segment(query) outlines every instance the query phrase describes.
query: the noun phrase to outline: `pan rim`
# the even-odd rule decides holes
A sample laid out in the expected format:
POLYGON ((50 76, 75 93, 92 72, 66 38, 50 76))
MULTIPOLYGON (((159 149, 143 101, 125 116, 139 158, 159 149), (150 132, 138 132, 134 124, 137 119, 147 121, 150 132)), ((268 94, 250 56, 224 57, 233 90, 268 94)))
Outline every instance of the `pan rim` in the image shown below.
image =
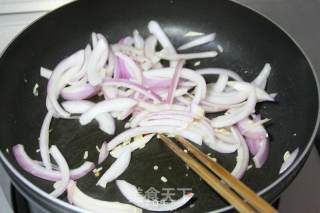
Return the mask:
MULTIPOLYGON (((304 150, 290 167, 272 183, 258 192, 259 195, 263 195, 269 191, 280 183, 294 171, 305 158, 308 154, 312 147, 315 138, 319 128, 320 118, 320 84, 314 68, 308 55, 296 40, 281 26, 276 22, 262 13, 246 5, 235 0, 227 0, 231 3, 245 8, 258 15, 262 17, 282 31, 296 46, 302 54, 306 60, 308 64, 311 69, 317 87, 318 101, 318 109, 316 122, 311 136, 304 150)), ((57 198, 52 197, 46 192, 37 186, 32 183, 19 172, 8 160, 0 149, 0 159, 1 163, 27 187, 37 194, 45 198, 50 201, 54 204, 73 211, 80 212, 88 212, 81 208, 72 205, 64 201, 57 198)), ((16 40, 22 34, 37 22, 48 15, 53 13, 58 10, 65 8, 71 5, 76 3, 76 1, 72 1, 38 18, 31 23, 12 39, 10 43, 6 47, 1 54, 0 57, 1 59, 3 55, 10 47, 16 40)), ((234 208, 231 205, 218 209, 210 211, 211 213, 216 212, 223 212, 234 208)), ((12 181, 15 185, 14 181, 12 181)))

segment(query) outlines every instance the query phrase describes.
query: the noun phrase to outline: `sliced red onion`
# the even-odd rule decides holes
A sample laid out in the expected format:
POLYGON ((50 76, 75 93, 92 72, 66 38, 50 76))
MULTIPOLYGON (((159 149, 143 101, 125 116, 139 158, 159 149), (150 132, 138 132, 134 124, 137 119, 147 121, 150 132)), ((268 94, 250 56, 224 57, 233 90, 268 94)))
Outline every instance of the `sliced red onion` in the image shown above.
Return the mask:
POLYGON ((48 111, 43 121, 43 123, 41 127, 39 139, 39 144, 40 152, 43 163, 48 170, 51 170, 52 168, 50 160, 49 149, 49 130, 51 121, 54 113, 52 112, 54 111, 48 111))
POLYGON ((64 109, 70 113, 75 114, 81 114, 87 111, 94 106, 94 102, 86 100, 76 100, 74 101, 65 101, 61 103, 64 109))
POLYGON ((130 129, 119 134, 110 141, 108 143, 108 149, 109 151, 113 149, 118 145, 124 141, 136 136, 146 134, 157 133, 161 133, 178 134, 181 130, 178 129, 180 128, 169 126, 148 126, 144 127, 138 127, 130 129))
POLYGON ((131 36, 127 36, 125 37, 121 39, 120 39, 119 43, 122 44, 126 45, 131 46, 134 44, 134 40, 131 36))
MULTIPOLYGON (((185 95, 186 94, 187 94, 190 89, 190 87, 180 87, 182 88, 177 88, 174 93, 174 95, 173 93, 174 98, 185 95)), ((161 99, 166 99, 168 92, 168 90, 166 89, 152 89, 152 91, 153 91, 159 95, 159 96, 163 98, 161 99)))
POLYGON ((179 50, 184 50, 194 47, 198 46, 214 41, 214 40, 216 36, 216 34, 214 33, 210 33, 212 34, 207 34, 209 35, 202 36, 191 41, 182 45, 177 49, 179 50))
POLYGON ((82 84, 84 85, 76 86, 69 86, 62 89, 61 94, 62 97, 67 100, 81 100, 89 98, 95 95, 99 92, 100 88, 97 86, 93 86, 89 84, 82 84))
POLYGON ((141 83, 142 81, 142 72, 135 62, 129 57, 119 52, 117 52, 114 54, 122 60, 127 67, 128 65, 128 71, 131 71, 134 78, 136 82, 141 83))
POLYGON ((278 94, 279 93, 273 93, 269 94, 270 96, 270 98, 271 96, 274 100, 278 94))
POLYGON ((93 48, 96 48, 98 41, 97 34, 94 32, 93 31, 91 35, 92 43, 93 48))
POLYGON ((280 174, 282 174, 284 172, 291 166, 298 155, 299 151, 299 148, 297 148, 291 153, 290 154, 290 155, 288 159, 284 159, 283 165, 282 163, 279 173, 280 174))
POLYGON ((180 135, 185 138, 194 143, 201 146, 202 144, 203 139, 202 135, 196 132, 191 130, 188 128, 189 129, 180 131, 180 135))
POLYGON ((231 130, 234 136, 238 141, 239 144, 237 152, 238 154, 236 160, 237 162, 235 167, 231 173, 234 176, 239 179, 241 179, 246 171, 248 167, 249 159, 249 153, 248 148, 244 139, 240 133, 237 129, 232 127, 231 130))
POLYGON ((162 79, 154 78, 156 79, 150 78, 148 78, 144 77, 144 86, 148 88, 158 88, 156 89, 163 88, 168 88, 170 84, 171 81, 168 79, 162 79))
POLYGON ((271 65, 268 63, 267 62, 264 66, 264 67, 257 77, 252 81, 252 85, 253 84, 262 89, 265 89, 267 82, 268 77, 269 77, 271 69, 271 65))
POLYGON ((187 107, 182 105, 174 104, 170 105, 166 104, 151 104, 146 102, 140 101, 138 104, 139 107, 150 112, 157 112, 163 110, 189 110, 190 107, 187 107))
POLYGON ((269 143, 266 137, 262 139, 258 142, 255 143, 259 145, 258 150, 256 154, 253 158, 253 160, 255 164, 256 168, 261 168, 264 164, 268 158, 269 150, 269 143))
POLYGON ((108 112, 117 111, 122 111, 127 110, 133 107, 137 104, 137 101, 133 99, 129 98, 117 98, 115 99, 114 99, 102 101, 98 103, 93 107, 89 110, 81 115, 79 119, 80 123, 83 125, 85 125, 91 122, 94 118, 100 114, 108 112))
POLYGON ((134 115, 132 115, 134 116, 130 119, 129 124, 131 128, 137 127, 139 123, 147 117, 150 112, 146 111, 142 111, 138 113, 134 115))
MULTIPOLYGON (((97 66, 99 68, 103 71, 105 69, 103 69, 106 64, 107 61, 109 57, 109 46, 107 45, 108 46, 100 57, 98 61, 97 66)), ((108 42, 105 36, 100 33, 97 34, 98 41, 101 40, 105 41, 103 42, 107 44, 108 44, 108 42)), ((102 76, 105 77, 105 73, 104 72, 102 76)))
MULTIPOLYGON (((262 125, 258 123, 260 121, 256 121, 256 122, 248 118, 246 118, 237 123, 237 126, 241 134, 248 138, 256 140, 258 140, 266 138, 268 135, 267 131, 266 130, 262 125)), ((254 152, 253 154, 255 154, 254 152)))
POLYGON ((110 135, 113 135, 115 133, 116 125, 115 127, 115 122, 112 116, 108 113, 102 113, 95 116, 95 118, 99 124, 99 128, 106 133, 110 135))
MULTIPOLYGON (((204 99, 206 96, 206 92, 207 88, 206 87, 206 83, 203 77, 197 73, 192 70, 184 68, 183 68, 181 72, 181 78, 186 79, 188 80, 196 83, 197 87, 199 87, 199 92, 202 99, 204 99)), ((155 69, 144 73, 144 76, 148 78, 151 78, 172 79, 172 78, 174 74, 174 68, 165 68, 161 69, 155 69)))
POLYGON ((49 194, 50 195, 54 197, 58 197, 63 194, 66 190, 70 179, 70 172, 69 167, 65 159, 59 150, 55 145, 52 145, 50 149, 50 153, 56 162, 59 167, 59 170, 61 174, 61 179, 58 186, 54 191, 49 194))
POLYGON ((237 144, 237 140, 234 138, 233 134, 230 133, 232 132, 228 133, 230 132, 226 133, 220 133, 219 131, 215 130, 215 136, 220 140, 227 143, 233 144, 237 144))
POLYGON ((90 58, 92 52, 90 44, 87 44, 86 48, 84 50, 84 62, 79 72, 78 72, 72 76, 71 81, 77 81, 85 76, 87 71, 88 66, 88 62, 90 58))
MULTIPOLYGON (((87 112, 90 108, 94 107, 95 104, 93 102, 84 100, 80 100, 76 101, 66 101, 62 102, 62 107, 63 105, 64 109, 71 113, 80 114, 87 112)), ((110 114, 108 113, 103 113, 96 115, 94 119, 96 119, 99 125, 99 127, 100 129, 108 134, 113 135, 115 131, 115 124, 114 120, 110 114)))
POLYGON ((143 55, 143 50, 140 50, 128 45, 122 44, 113 44, 111 47, 114 52, 114 53, 118 53, 120 52, 126 54, 127 54, 133 57, 134 56, 139 56, 143 55))
POLYGON ((133 33, 134 44, 135 48, 139 49, 143 49, 144 47, 144 40, 140 34, 139 34, 138 30, 134 30, 133 33))
MULTIPOLYGON (((183 114, 181 113, 180 115, 179 111, 175 111, 178 113, 176 114, 171 114, 169 110, 168 112, 170 113, 160 113, 154 112, 156 113, 150 113, 148 117, 144 119, 143 120, 143 121, 158 120, 164 119, 179 120, 185 122, 192 122, 193 120, 192 114, 190 113, 183 114)), ((173 109, 172 111, 174 111, 173 109)))
POLYGON ((107 143, 105 142, 104 141, 100 149, 98 160, 98 164, 100 164, 105 161, 109 154, 109 151, 107 149, 107 143))
POLYGON ((157 54, 159 58, 172 61, 183 60, 199 59, 206 58, 212 58, 217 56, 219 54, 215 51, 211 51, 195 53, 190 53, 182 54, 170 53, 166 51, 162 52, 159 52, 161 53, 157 54))
POLYGON ((52 74, 49 80, 47 87, 48 100, 50 104, 51 107, 60 115, 64 117, 69 117, 70 115, 62 109, 57 100, 59 92, 59 83, 58 83, 63 74, 71 68, 79 67, 79 70, 83 63, 84 57, 84 52, 85 51, 81 50, 75 53, 67 58, 63 60, 57 65, 52 74))
POLYGON ((127 145, 123 145, 125 146, 120 145, 111 151, 113 152, 109 153, 115 158, 119 158, 127 148, 128 147, 130 148, 131 152, 135 151, 135 150, 143 148, 151 139, 154 135, 155 134, 151 134, 143 136, 133 139, 135 140, 127 145))
POLYGON ((232 153, 238 150, 238 145, 236 144, 227 143, 221 140, 217 139, 216 139, 214 143, 210 143, 212 142, 208 140, 204 140, 204 143, 210 148, 220 153, 232 153))
MULTIPOLYGON (((40 165, 39 163, 33 160, 29 157, 25 151, 24 146, 20 144, 13 146, 12 150, 16 160, 20 167, 29 173, 37 177, 50 181, 58 181, 62 179, 61 173, 59 171, 53 170, 49 170, 40 165)), ((94 163, 87 161, 86 161, 79 167, 70 171, 70 175, 71 179, 76 180, 84 176, 91 171, 95 167, 94 163)))
POLYGON ((244 101, 248 98, 248 93, 245 91, 231 91, 233 92, 220 93, 214 94, 209 95, 211 96, 207 96, 206 101, 213 104, 228 105, 236 104, 240 103, 244 101))
POLYGON ((118 202, 112 202, 95 199, 85 194, 77 187, 75 182, 74 181, 70 181, 67 191, 68 191, 68 201, 72 204, 79 207, 89 211, 91 212, 100 213, 110 212, 125 213, 142 213, 142 210, 138 208, 131 205, 118 202))
POLYGON ((253 87, 256 93, 257 98, 259 102, 264 101, 274 101, 274 99, 267 93, 262 89, 251 84, 246 82, 239 82, 231 81, 233 82, 228 82, 229 86, 230 86, 235 89, 241 91, 247 91, 252 89, 253 87))
POLYGON ((133 75, 128 69, 126 65, 123 60, 122 58, 121 60, 121 58, 117 56, 116 59, 116 63, 114 73, 114 78, 117 79, 125 79, 127 80, 133 77, 131 76, 133 75))
MULTIPOLYGON (((167 50, 167 52, 169 52, 175 54, 176 52, 176 51, 174 47, 164 31, 163 31, 158 22, 151 20, 148 25, 149 32, 155 36, 163 48, 167 50)), ((177 62, 175 61, 170 61, 170 65, 171 67, 175 67, 177 62)))
POLYGON ((163 48, 168 50, 168 52, 172 53, 176 53, 176 51, 174 47, 165 33, 160 26, 158 22, 154 21, 150 21, 148 25, 148 28, 150 32, 151 33, 157 38, 163 48))
POLYGON ((178 62, 175 69, 174 74, 171 80, 171 82, 168 89, 168 93, 166 101, 168 104, 172 104, 173 102, 175 92, 180 78, 183 66, 185 62, 183 61, 178 61, 178 62))
POLYGON ((72 180, 76 180, 79 179, 87 174, 95 168, 95 164, 94 163, 89 161, 85 161, 82 165, 75 169, 72 169, 70 172, 70 177, 72 180))
POLYGON ((257 139, 252 138, 248 137, 250 138, 246 138, 246 142, 250 151, 251 154, 256 155, 258 153, 260 146, 260 142, 265 140, 265 138, 257 139))
POLYGON ((228 80, 228 75, 226 74, 220 74, 218 79, 215 85, 214 86, 214 93, 219 93, 224 92, 222 91, 226 88, 228 80))
MULTIPOLYGON (((112 86, 103 86, 102 89, 102 91, 104 95, 105 99, 113 99, 117 97, 118 95, 124 97, 128 97, 129 95, 118 94, 122 91, 117 89, 119 88, 117 88, 112 86)), ((132 92, 133 91, 130 91, 130 95, 132 92)))
POLYGON ((152 36, 147 37, 145 41, 144 52, 145 56, 150 59, 150 60, 154 58, 156 49, 157 42, 157 38, 155 36, 151 35, 152 36))
POLYGON ((42 76, 44 78, 49 79, 51 76, 53 71, 43 67, 41 67, 40 70, 40 76, 42 76))
POLYGON ((249 96, 247 102, 241 107, 228 114, 216 117, 217 118, 212 119, 211 124, 214 128, 220 128, 230 126, 238 122, 247 117, 254 112, 254 110, 256 102, 256 96, 254 88, 253 90, 252 88, 250 92, 249 90, 249 96))
POLYGON ((195 71, 201 75, 215 75, 226 74, 230 77, 237 81, 243 81, 243 80, 236 72, 229 70, 221 68, 205 68, 203 69, 199 69, 195 71))
POLYGON ((125 80, 118 80, 112 79, 114 80, 106 80, 103 82, 103 86, 110 86, 125 87, 133 90, 137 92, 142 94, 158 103, 161 102, 161 97, 160 97, 156 94, 150 90, 139 84, 125 80))
POLYGON ((108 63, 106 67, 105 68, 106 76, 109 77, 109 78, 113 76, 115 67, 116 59, 116 58, 112 50, 112 49, 109 48, 109 52, 108 63))
MULTIPOLYGON (((160 126, 164 125, 173 126, 177 127, 184 128, 188 126, 188 122, 182 120, 174 119, 160 119, 156 120, 141 121, 138 126, 153 126, 160 125, 160 126)), ((191 121, 189 122, 192 122, 192 118, 191 121)))
POLYGON ((106 187, 106 184, 116 179, 126 170, 129 165, 131 157, 131 149, 129 148, 127 148, 108 169, 102 176, 98 181, 96 185, 98 185, 104 188, 106 187))
POLYGON ((104 64, 105 64, 106 61, 108 56, 108 43, 103 39, 99 39, 96 47, 94 47, 87 65, 87 69, 88 79, 89 83, 93 86, 95 86, 101 83, 103 78, 101 74, 100 75, 100 71, 103 66, 103 65, 100 61, 100 64, 99 61, 103 58, 105 59, 104 64))
POLYGON ((137 187, 123 180, 117 180, 116 183, 123 196, 127 199, 132 203, 146 210, 153 211, 172 211, 181 207, 187 203, 193 196, 195 194, 191 193, 187 193, 177 200, 174 200, 169 203, 164 202, 164 203, 158 201, 158 202, 154 200, 149 200, 147 199, 139 193, 137 187))

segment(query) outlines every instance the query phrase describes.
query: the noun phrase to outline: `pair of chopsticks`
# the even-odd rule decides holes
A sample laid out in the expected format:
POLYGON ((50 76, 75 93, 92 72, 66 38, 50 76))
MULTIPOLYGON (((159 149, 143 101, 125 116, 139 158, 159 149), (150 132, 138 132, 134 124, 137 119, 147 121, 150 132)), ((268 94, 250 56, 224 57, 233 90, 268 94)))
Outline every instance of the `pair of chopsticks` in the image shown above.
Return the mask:
POLYGON ((193 157, 186 153, 175 143, 170 139, 164 135, 160 135, 160 139, 180 158, 195 172, 210 186, 232 205, 240 212, 251 212, 274 213, 278 211, 274 208, 249 188, 242 182, 231 175, 228 171, 218 164, 212 160, 205 154, 196 147, 180 136, 176 136, 176 140, 190 152, 193 156, 200 161, 195 160, 193 157))

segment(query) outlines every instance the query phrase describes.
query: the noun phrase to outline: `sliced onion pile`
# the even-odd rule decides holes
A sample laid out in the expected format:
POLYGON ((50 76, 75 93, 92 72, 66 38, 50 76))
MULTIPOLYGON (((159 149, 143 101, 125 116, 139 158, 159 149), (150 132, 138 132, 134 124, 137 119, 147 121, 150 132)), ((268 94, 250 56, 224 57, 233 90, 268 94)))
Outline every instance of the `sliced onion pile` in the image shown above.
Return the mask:
MULTIPOLYGON (((247 169, 251 152, 256 168, 261 168, 268 158, 269 145, 267 132, 263 125, 266 120, 254 112, 257 102, 274 101, 275 94, 269 94, 265 91, 271 68, 270 64, 266 64, 259 75, 251 82, 244 82, 236 72, 227 69, 210 67, 194 70, 184 67, 186 60, 217 57, 218 53, 215 49, 202 52, 178 53, 166 34, 156 21, 150 21, 148 27, 150 34, 145 38, 135 29, 133 35, 124 37, 112 45, 102 34, 92 33, 92 43, 63 60, 52 70, 41 68, 40 75, 48 79, 46 105, 48 110, 40 132, 39 145, 42 161, 42 166, 28 157, 22 145, 13 146, 13 152, 19 165, 26 171, 40 178, 59 183, 52 195, 59 196, 68 188, 68 198, 71 203, 85 209, 100 212, 107 210, 121 212, 141 212, 138 208, 129 205, 93 199, 81 192, 72 180, 79 179, 95 167, 93 163, 87 162, 78 168, 69 170, 68 164, 55 145, 49 149, 49 130, 52 119, 79 119, 80 125, 86 125, 95 120, 99 123, 99 128, 106 134, 113 135, 115 131, 115 120, 131 119, 125 124, 127 130, 117 135, 110 141, 103 142, 98 159, 98 164, 102 163, 109 155, 117 159, 105 172, 97 182, 99 186, 108 187, 108 183, 117 179, 129 165, 132 152, 147 145, 153 136, 160 133, 174 135, 180 135, 200 146, 206 146, 217 152, 224 153, 238 152, 238 156, 232 174, 241 179, 247 169), (205 76, 212 75, 217 77, 215 82, 206 82, 205 76), (213 112, 223 112, 218 116, 211 118, 206 116, 213 112), (93 102, 91 97, 100 96, 99 102, 93 102), (58 169, 51 160, 50 154, 58 166, 58 169), (163 61, 168 61, 169 66, 165 66, 163 61), (159 44, 161 49, 156 49, 159 44), (60 98, 64 99, 61 103, 60 98)), ((117 185, 125 197, 136 206, 153 211, 167 211, 176 209, 188 202, 193 195, 188 194, 170 203, 153 206, 138 193, 136 187, 123 180, 118 180, 117 185)), ((212 33, 183 44, 178 50, 185 50, 214 41, 216 34, 212 33)))

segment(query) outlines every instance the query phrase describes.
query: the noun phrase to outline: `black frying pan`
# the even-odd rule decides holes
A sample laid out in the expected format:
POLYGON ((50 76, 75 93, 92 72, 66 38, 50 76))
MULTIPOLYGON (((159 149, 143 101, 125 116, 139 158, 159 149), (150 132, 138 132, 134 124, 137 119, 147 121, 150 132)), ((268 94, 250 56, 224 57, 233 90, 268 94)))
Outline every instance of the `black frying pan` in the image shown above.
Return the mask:
MULTIPOLYGON (((85 0, 73 3, 49 14, 25 30, 7 49, 0 60, 1 79, 0 88, 1 99, 0 112, 2 116, 0 121, 1 159, 16 186, 27 198, 36 202, 53 212, 68 212, 80 210, 64 202, 50 198, 44 192, 52 191, 52 183, 36 178, 22 171, 16 163, 11 154, 7 154, 4 150, 18 143, 24 144, 28 153, 34 158, 40 159, 40 155, 35 152, 41 124, 45 114, 46 81, 39 76, 39 66, 53 68, 62 59, 88 43, 92 31, 104 33, 111 42, 117 41, 121 36, 130 34, 135 27, 147 35, 146 26, 151 18, 159 21, 176 46, 188 41, 182 35, 188 31, 217 32, 217 40, 224 48, 224 53, 216 58, 202 61, 201 67, 213 66, 235 70, 246 80, 252 80, 267 61, 273 66, 267 91, 278 93, 277 103, 266 103, 258 105, 258 110, 264 117, 273 118, 267 128, 271 137, 270 157, 262 169, 250 169, 243 178, 244 182, 270 202, 275 200, 296 175, 307 157, 318 126, 319 101, 317 80, 309 62, 295 42, 285 33, 269 20, 249 9, 229 1, 209 0, 188 1, 176 0, 94 1, 85 0), (284 152, 293 149, 300 147, 299 157, 290 170, 280 176, 278 174, 284 152), (37 81, 40 85, 40 97, 35 97, 32 93, 33 86, 37 81)), ((161 143, 150 143, 145 149, 134 152, 130 168, 120 177, 146 190, 153 185, 156 189, 190 187, 195 194, 194 208, 184 207, 179 212, 203 212, 224 207, 229 205, 191 171, 187 170, 184 164, 161 143), (169 182, 165 183, 160 181, 160 176, 166 176, 169 182), (159 170, 155 172, 152 168, 155 164, 159 166, 159 170), (174 170, 169 170, 170 165, 174 170)), ((77 121, 65 120, 53 120, 53 131, 50 140, 51 144, 57 144, 72 167, 82 164, 82 157, 85 150, 89 150, 89 160, 96 161, 97 157, 95 146, 111 138, 99 131, 95 123, 81 128, 77 121)), ((113 183, 105 189, 95 186, 97 179, 92 173, 78 181, 79 188, 93 197, 105 200, 127 202, 113 183)), ((221 164, 230 170, 235 164, 235 154, 220 155, 211 151, 221 164)), ((111 164, 112 158, 102 165, 105 169, 111 164)), ((123 122, 118 124, 118 132, 122 131, 123 122)), ((211 47, 205 45, 197 50, 205 50, 211 47)), ((61 200, 67 200, 64 195, 61 200)), ((176 197, 180 196, 176 191, 176 197)))

